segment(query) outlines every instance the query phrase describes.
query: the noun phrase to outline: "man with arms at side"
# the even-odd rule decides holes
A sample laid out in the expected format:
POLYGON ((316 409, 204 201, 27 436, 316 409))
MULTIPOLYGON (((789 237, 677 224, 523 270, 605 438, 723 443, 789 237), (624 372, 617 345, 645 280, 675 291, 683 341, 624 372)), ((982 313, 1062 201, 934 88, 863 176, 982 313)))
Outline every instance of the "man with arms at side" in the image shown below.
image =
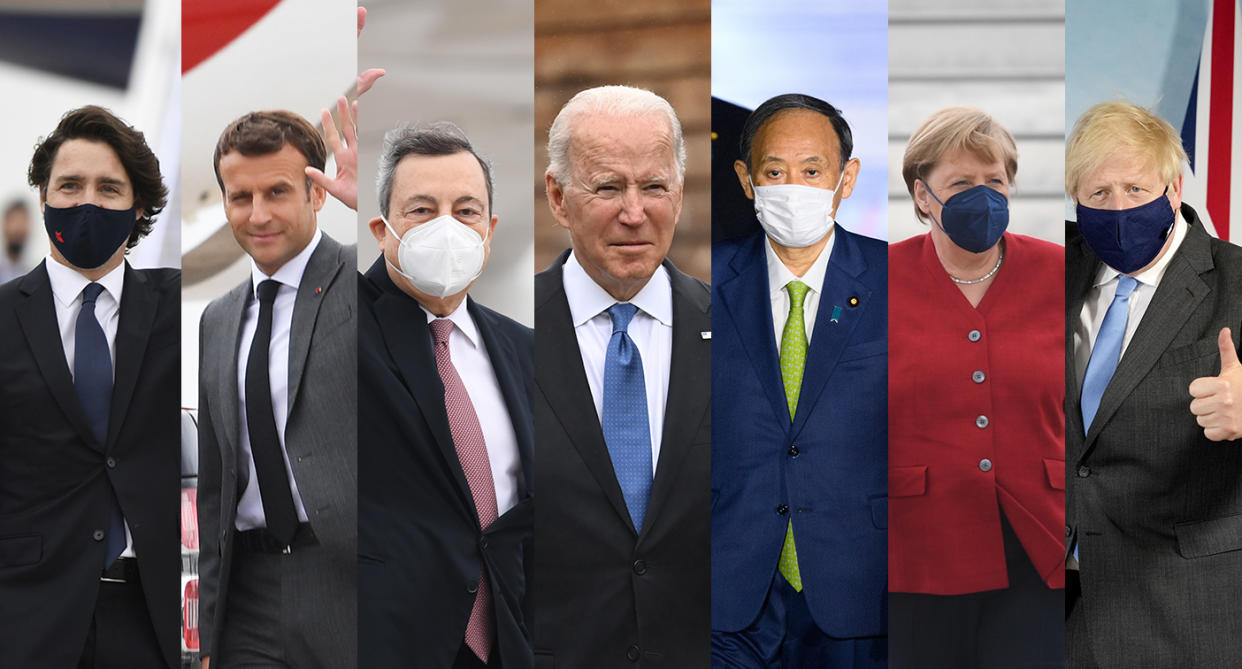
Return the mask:
POLYGON ((752 199, 763 231, 713 247, 713 302, 715 306, 713 376, 712 655, 716 667, 885 667, 887 654, 885 607, 887 496, 887 249, 883 242, 856 235, 833 223, 838 209, 854 188, 859 170, 849 126, 835 107, 811 96, 788 93, 761 103, 745 122, 735 169, 743 191, 752 199))
POLYGON ((1077 235, 1067 240, 1066 320, 1067 590, 1067 651, 1069 667, 1237 667, 1242 652, 1237 620, 1242 619, 1242 442, 1242 370, 1235 343, 1242 321, 1242 249, 1210 236, 1193 208, 1182 201, 1184 152, 1179 134, 1164 120, 1128 102, 1096 104, 1077 121, 1066 147, 1066 191, 1076 203, 1077 235))
POLYGON ((412 652, 425 667, 533 667, 527 619, 530 576, 532 433, 530 391, 533 383, 532 330, 475 302, 467 293, 486 265, 497 228, 490 168, 458 127, 448 122, 389 130, 380 159, 377 187, 381 213, 368 223, 383 253, 359 281, 359 578, 361 667, 408 667, 412 652))
POLYGON ((328 194, 307 176, 307 167, 323 170, 327 151, 316 129, 292 111, 265 111, 248 113, 227 126, 216 145, 214 163, 227 217, 235 238, 252 260, 250 278, 206 307, 200 323, 199 485, 200 569, 200 632, 205 666, 336 668, 356 665, 356 408, 355 251, 319 231, 316 217, 328 194))
POLYGON ((173 269, 133 269, 123 258, 150 231, 167 198, 157 159, 139 132, 103 108, 88 106, 68 112, 54 131, 36 147, 27 177, 38 190, 52 256, 25 276, 0 287, 0 529, 0 667, 111 668, 178 666, 178 532, 180 271, 173 269))
POLYGON ((2 224, 0 224, 0 239, 4 245, 0 253, 0 285, 27 273, 29 269, 22 260, 22 252, 29 234, 30 218, 29 210, 24 200, 18 199, 10 203, 4 210, 2 224))
POLYGON ((536 277, 536 391, 534 398, 538 503, 536 507, 536 661, 538 666, 617 668, 666 666, 690 669, 709 665, 708 559, 710 412, 710 305, 707 285, 678 271, 666 258, 681 209, 686 156, 679 120, 668 102, 647 90, 608 85, 577 93, 560 111, 548 134, 549 165, 545 178, 549 203, 557 223, 568 230, 573 245, 536 277))

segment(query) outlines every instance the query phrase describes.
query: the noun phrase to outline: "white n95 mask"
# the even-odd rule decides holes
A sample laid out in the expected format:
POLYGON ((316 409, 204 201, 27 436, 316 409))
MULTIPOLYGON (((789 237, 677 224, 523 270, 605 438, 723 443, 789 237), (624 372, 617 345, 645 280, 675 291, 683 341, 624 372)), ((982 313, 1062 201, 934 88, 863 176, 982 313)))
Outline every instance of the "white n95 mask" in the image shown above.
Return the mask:
POLYGON ((767 236, 782 246, 800 248, 812 245, 826 236, 835 222, 832 216, 833 199, 844 175, 843 169, 836 189, 830 190, 795 184, 755 186, 751 180, 756 215, 767 236))
MULTIPOLYGON (((485 257, 485 244, 487 237, 480 238, 474 230, 449 215, 444 215, 422 224, 413 226, 401 237, 398 252, 399 267, 389 264, 396 271, 410 281, 420 292, 440 298, 455 294, 467 288, 481 273, 485 257)), ((391 234, 397 234, 385 217, 380 217, 391 234)))

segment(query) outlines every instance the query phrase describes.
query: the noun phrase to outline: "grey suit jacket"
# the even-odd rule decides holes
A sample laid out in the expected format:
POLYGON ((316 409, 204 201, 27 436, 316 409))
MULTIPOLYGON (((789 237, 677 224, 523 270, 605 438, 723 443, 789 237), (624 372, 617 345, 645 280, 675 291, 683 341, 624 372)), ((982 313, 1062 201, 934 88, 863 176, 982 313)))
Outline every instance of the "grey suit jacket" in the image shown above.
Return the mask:
MULTIPOLYGON (((285 443, 293 473, 318 545, 297 550, 283 562, 290 582, 299 584, 283 595, 287 608, 281 620, 309 645, 323 667, 352 667, 356 662, 357 413, 356 408, 356 251, 324 235, 309 260, 296 295, 290 338, 288 408, 285 443)), ((242 317, 252 294, 250 278, 206 308, 200 323, 199 483, 198 514, 200 537, 200 635, 204 657, 217 646, 227 606, 239 481, 239 420, 237 370, 242 317)))
POLYGON ((1182 216, 1191 225, 1185 240, 1172 259, 1105 392, 1089 432, 1083 429, 1080 382, 1074 367, 1073 327, 1101 262, 1080 238, 1067 238, 1066 360, 1067 550, 1078 540, 1082 595, 1071 615, 1084 617, 1070 624, 1088 639, 1089 648, 1070 649, 1070 667, 1083 664, 1089 651, 1101 667, 1242 667, 1242 441, 1217 443, 1207 440, 1190 411, 1189 385, 1194 378, 1219 374, 1218 333, 1226 325, 1237 342, 1242 327, 1242 248, 1209 237, 1192 208, 1183 204, 1182 216))

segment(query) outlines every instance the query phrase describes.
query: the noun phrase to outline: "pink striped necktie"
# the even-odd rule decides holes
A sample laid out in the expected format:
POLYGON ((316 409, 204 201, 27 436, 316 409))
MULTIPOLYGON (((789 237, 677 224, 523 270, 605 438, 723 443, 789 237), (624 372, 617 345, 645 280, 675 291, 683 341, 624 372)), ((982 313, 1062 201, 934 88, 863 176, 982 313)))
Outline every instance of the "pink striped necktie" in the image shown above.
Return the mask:
MULTIPOLYGON (((429 324, 434 338, 434 349, 437 367, 445 389, 445 403, 451 433, 462 468, 473 496, 481 528, 486 529, 498 516, 498 506, 490 463, 480 422, 466 389, 452 362, 449 346, 449 336, 455 324, 449 319, 436 319, 429 324)), ((481 573, 477 592, 464 637, 465 642, 480 660, 487 663, 494 636, 490 586, 485 569, 481 573)))

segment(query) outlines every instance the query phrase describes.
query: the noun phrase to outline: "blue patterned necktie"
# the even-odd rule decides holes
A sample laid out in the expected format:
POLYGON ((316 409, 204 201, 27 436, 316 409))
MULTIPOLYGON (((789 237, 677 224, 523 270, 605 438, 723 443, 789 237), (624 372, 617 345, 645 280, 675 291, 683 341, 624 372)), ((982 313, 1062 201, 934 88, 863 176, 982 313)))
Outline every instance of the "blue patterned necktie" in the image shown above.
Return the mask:
POLYGON ((644 377, 640 352, 626 330, 637 311, 637 306, 627 303, 618 303, 607 309, 614 328, 606 352, 603 392, 602 427, 605 440, 625 501, 636 530, 641 532, 652 481, 652 456, 644 377))
POLYGON ((1098 409, 1103 394, 1118 365, 1121 354, 1128 317, 1128 300, 1138 281, 1132 277, 1120 275, 1115 296, 1106 313, 1092 350, 1083 380, 1081 405, 1084 433, 1088 432, 1098 409))
MULTIPOLYGON (((106 447, 113 379, 111 353, 106 337, 95 315, 96 301, 103 289, 103 285, 92 282, 85 287, 82 294, 82 303, 75 326, 74 377, 75 389, 87 421, 96 440, 102 449, 106 447)), ((109 567, 126 547, 124 523, 119 503, 113 492, 111 499, 104 568, 109 567)))

